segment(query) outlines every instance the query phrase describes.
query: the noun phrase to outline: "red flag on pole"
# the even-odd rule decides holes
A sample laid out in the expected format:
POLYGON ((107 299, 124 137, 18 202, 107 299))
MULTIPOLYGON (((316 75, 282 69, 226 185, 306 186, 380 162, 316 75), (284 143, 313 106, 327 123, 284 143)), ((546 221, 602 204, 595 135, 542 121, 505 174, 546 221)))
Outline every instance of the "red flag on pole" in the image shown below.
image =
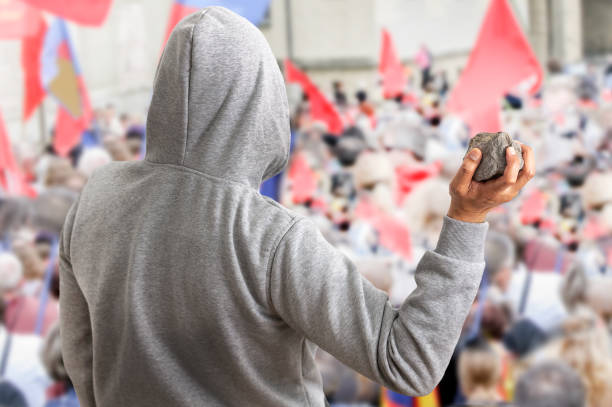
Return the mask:
POLYGON ((291 162, 288 172, 288 177, 291 182, 292 199, 295 204, 302 204, 313 198, 316 192, 317 186, 316 180, 314 172, 310 167, 306 158, 305 154, 300 152, 293 156, 291 162))
POLYGON ((0 39, 16 39, 35 34, 37 21, 36 18, 38 11, 21 2, 16 0, 4 0, 0 2, 0 39))
POLYGON ((54 138, 54 149, 60 155, 64 156, 79 143, 82 133, 88 126, 92 116, 91 107, 86 87, 71 39, 65 22, 61 19, 56 19, 46 32, 43 45, 40 74, 41 82, 46 92, 59 103, 54 138))
POLYGON ((354 217, 368 223, 378 232, 379 242, 384 247, 408 260, 412 260, 412 253, 411 236, 409 231, 405 224, 394 216, 385 212, 368 199, 362 198, 354 209, 354 217))
POLYGON ((46 93, 41 83, 40 75, 41 55, 44 40, 47 29, 47 24, 39 11, 36 18, 37 20, 37 29, 33 35, 24 37, 23 36, 21 50, 21 61, 24 74, 24 93, 23 120, 26 121, 44 98, 46 93))
POLYGON ((449 98, 448 109, 462 117, 470 127, 471 133, 499 131, 499 100, 506 93, 523 81, 533 80, 532 93, 538 89, 542 79, 542 70, 527 40, 513 14, 507 0, 491 0, 474 47, 464 70, 449 98))
POLYGON ((25 180, 23 175, 14 158, 11 144, 4 123, 1 112, 0 113, 0 187, 9 195, 22 195, 30 197, 36 197, 36 192, 25 180))
POLYGON ((285 61, 285 72, 287 82, 298 83, 302 88, 303 92, 307 95, 310 106, 310 114, 313 119, 322 121, 326 123, 328 127, 328 131, 333 134, 340 134, 343 129, 342 119, 332 103, 327 99, 306 74, 301 71, 287 58, 285 61))
POLYGON ((32 6, 51 13, 63 18, 83 25, 98 26, 102 25, 105 20, 111 6, 112 0, 20 0, 32 6))
POLYGON ((393 98, 403 93, 407 82, 403 66, 400 61, 390 34, 386 29, 382 29, 382 41, 379 66, 379 71, 382 76, 383 86, 383 96, 386 98, 393 98))

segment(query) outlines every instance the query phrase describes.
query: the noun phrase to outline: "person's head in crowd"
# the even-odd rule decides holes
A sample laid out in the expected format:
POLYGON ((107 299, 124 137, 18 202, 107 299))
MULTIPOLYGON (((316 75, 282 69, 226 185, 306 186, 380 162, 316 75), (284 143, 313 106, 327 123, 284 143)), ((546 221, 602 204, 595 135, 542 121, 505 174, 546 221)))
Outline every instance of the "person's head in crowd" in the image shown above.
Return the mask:
POLYGON ((500 397, 497 388, 501 375, 501 362, 499 356, 491 347, 483 337, 477 337, 466 343, 465 347, 460 352, 458 364, 459 379, 461 390, 468 402, 472 403, 483 402, 492 402, 499 401, 500 397))
POLYGON ((139 157, 141 153, 144 143, 144 128, 141 126, 131 126, 128 130, 126 134, 126 141, 129 152, 135 157, 139 157))
POLYGON ((86 150, 82 155, 79 160, 78 165, 78 170, 87 177, 89 178, 95 169, 104 165, 112 161, 110 154, 104 149, 99 147, 94 147, 86 150))
POLYGON ((65 368, 62 355, 61 342, 61 336, 59 323, 56 323, 49 331, 46 336, 41 354, 41 359, 44 367, 50 377, 55 381, 70 384, 70 379, 65 368))
POLYGON ((24 242, 17 242, 13 247, 14 252, 21 262, 23 269, 23 276, 25 280, 35 280, 40 279, 44 276, 45 268, 45 263, 32 243, 23 241, 24 242))
POLYGON ((113 161, 128 161, 132 159, 130 152, 124 139, 118 136, 110 135, 104 139, 103 143, 104 147, 108 152, 111 156, 113 161))
POLYGON ((364 90, 358 90, 355 95, 356 99, 357 99, 358 103, 362 103, 366 102, 368 98, 367 96, 367 92, 364 90))
POLYGON ((23 268, 19 258, 10 252, 2 252, 0 255, 0 303, 4 303, 1 298, 3 296, 17 289, 23 277, 23 268))
POLYGON ((15 234, 25 225, 30 224, 34 215, 33 205, 30 199, 23 197, 8 197, 6 198, 0 198, 0 238, 8 239, 15 234))
POLYGON ((606 172, 594 172, 590 173, 583 186, 583 192, 584 204, 587 209, 600 210, 607 204, 612 202, 612 188, 609 187, 612 185, 612 171, 606 172))
POLYGON ((0 381, 0 407, 29 407, 27 402, 22 392, 19 391, 13 384, 8 381, 0 381))
POLYGON ((51 253, 53 242, 53 238, 50 233, 43 232, 39 232, 36 236, 34 240, 34 244, 37 252, 40 258, 45 261, 49 259, 51 253))
POLYGON ((345 130, 335 144, 334 149, 334 153, 341 165, 347 167, 354 165, 359 155, 366 147, 365 138, 362 131, 358 127, 352 126, 345 130))
POLYGON ((605 326, 592 310, 585 307, 579 307, 563 323, 563 334, 559 351, 561 358, 580 374, 584 382, 590 407, 606 407, 612 405, 612 361, 610 357, 609 335, 605 326))
POLYGON ((487 301, 483 307, 481 323, 481 332, 488 338, 498 341, 502 340, 510 325, 511 321, 511 309, 504 303, 495 303, 487 301))
POLYGON ((490 282, 500 290, 504 292, 508 289, 515 264, 516 249, 513 240, 505 234, 500 233, 493 230, 489 230, 485 244, 485 269, 490 282))
POLYGON ((569 366, 561 361, 549 361, 541 362, 531 367, 520 376, 516 385, 515 396, 515 402, 518 407, 586 407, 586 392, 581 378, 577 372, 569 366))
POLYGON ((337 173, 332 175, 331 182, 331 192, 334 197, 348 198, 354 197, 355 191, 352 174, 348 173, 337 173))
POLYGON ((343 89, 343 85, 341 81, 340 81, 335 80, 332 84, 334 93, 334 100, 337 106, 343 107, 346 106, 347 102, 347 98, 345 93, 343 89))
POLYGON ((68 184, 69 180, 74 174, 74 170, 69 160, 62 158, 57 157, 50 160, 46 171, 46 175, 44 181, 44 185, 48 188, 58 186, 65 186, 68 184))
POLYGON ((579 155, 575 155, 572 160, 563 170, 567 181, 570 186, 574 188, 578 188, 582 186, 593 169, 595 164, 595 163, 590 157, 586 157, 581 154, 579 155))

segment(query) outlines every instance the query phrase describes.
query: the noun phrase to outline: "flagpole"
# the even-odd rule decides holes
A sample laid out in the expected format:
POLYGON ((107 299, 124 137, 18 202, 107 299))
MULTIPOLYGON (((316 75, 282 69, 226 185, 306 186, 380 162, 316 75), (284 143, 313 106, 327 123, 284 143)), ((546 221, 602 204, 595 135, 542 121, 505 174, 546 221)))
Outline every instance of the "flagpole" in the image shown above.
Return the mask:
POLYGON ((46 133, 45 110, 45 106, 44 101, 43 99, 40 103, 38 110, 39 127, 40 139, 41 148, 44 152, 44 150, 46 146, 46 133))
POLYGON ((285 0, 285 25, 286 23, 285 29, 286 33, 287 53, 287 58, 293 61, 293 34, 292 27, 291 4, 291 0, 285 0))

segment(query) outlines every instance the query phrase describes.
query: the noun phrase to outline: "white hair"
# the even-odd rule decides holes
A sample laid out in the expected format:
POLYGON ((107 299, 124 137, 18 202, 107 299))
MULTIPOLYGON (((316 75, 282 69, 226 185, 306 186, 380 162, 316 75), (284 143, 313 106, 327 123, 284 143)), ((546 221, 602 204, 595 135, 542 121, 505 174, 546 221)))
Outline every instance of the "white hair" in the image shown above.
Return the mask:
POLYGON ((85 150, 81 156, 78 163, 78 170, 80 171, 88 177, 92 174, 95 169, 104 165, 112 161, 110 154, 102 148, 94 147, 85 150))
POLYGON ((2 252, 0 255, 0 294, 4 294, 16 288, 22 279, 23 273, 22 265, 19 259, 13 253, 7 252, 2 252))

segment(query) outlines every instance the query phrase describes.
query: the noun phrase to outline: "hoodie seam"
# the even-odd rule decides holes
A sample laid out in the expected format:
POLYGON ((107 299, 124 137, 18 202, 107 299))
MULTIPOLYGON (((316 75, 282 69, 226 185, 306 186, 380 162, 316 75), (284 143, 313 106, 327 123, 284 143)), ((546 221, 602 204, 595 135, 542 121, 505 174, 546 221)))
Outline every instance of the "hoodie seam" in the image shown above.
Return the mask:
POLYGON ((279 315, 274 305, 272 300, 271 285, 271 279, 272 269, 279 245, 284 238, 292 229, 298 222, 304 219, 298 215, 291 218, 287 227, 285 231, 279 235, 275 241, 272 246, 272 250, 268 259, 266 270, 266 294, 268 305, 271 311, 277 315, 279 315))
POLYGON ((186 97, 186 128, 184 146, 181 163, 183 165, 185 161, 188 141, 189 135, 189 104, 191 88, 191 79, 192 67, 194 43, 194 33, 199 23, 206 14, 209 9, 208 8, 201 11, 200 17, 196 23, 194 23, 191 33, 190 50, 189 71, 187 89, 188 89, 186 97))
POLYGON ((197 169, 181 164, 166 163, 153 161, 149 158, 146 158, 141 161, 153 165, 158 165, 165 166, 186 172, 192 173, 196 175, 202 176, 218 182, 228 182, 234 184, 236 184, 241 187, 248 189, 248 190, 258 192, 252 186, 244 182, 239 181, 229 178, 223 178, 219 177, 209 174, 197 169))

